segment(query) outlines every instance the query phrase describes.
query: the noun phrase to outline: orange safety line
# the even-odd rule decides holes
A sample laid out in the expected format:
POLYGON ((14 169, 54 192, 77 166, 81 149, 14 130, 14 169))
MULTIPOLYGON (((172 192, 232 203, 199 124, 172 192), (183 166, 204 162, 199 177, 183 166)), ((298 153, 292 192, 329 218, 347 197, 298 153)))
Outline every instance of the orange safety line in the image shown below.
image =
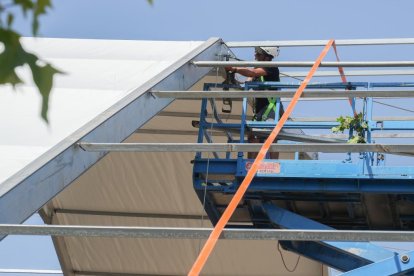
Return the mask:
MULTIPOLYGON (((343 83, 347 83, 347 80, 342 66, 338 66, 338 70, 341 76, 341 78, 343 83)), ((332 44, 335 54, 336 58, 338 62, 340 61, 337 50, 335 42, 334 41, 333 46, 332 44)), ((352 101, 351 99, 348 99, 352 109, 353 109, 354 115, 355 116, 357 116, 357 113, 355 109, 355 106, 353 106, 352 101)))
POLYGON ((213 230, 188 274, 190 276, 198 276, 205 264, 220 236, 225 226, 228 222, 248 188, 251 182, 258 170, 260 164, 264 158, 269 148, 277 136, 293 110, 303 92, 325 56, 334 42, 334 40, 330 40, 325 47, 318 58, 315 62, 304 81, 301 84, 281 118, 264 143, 261 149, 243 181, 232 199, 213 230))

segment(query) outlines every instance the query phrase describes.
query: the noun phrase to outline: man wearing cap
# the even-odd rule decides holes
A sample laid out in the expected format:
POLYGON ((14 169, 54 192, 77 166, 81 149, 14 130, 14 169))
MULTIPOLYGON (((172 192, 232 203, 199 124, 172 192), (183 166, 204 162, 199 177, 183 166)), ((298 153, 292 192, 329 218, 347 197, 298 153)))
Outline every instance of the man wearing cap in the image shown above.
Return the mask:
MULTIPOLYGON (((271 81, 278 82, 280 81, 279 71, 278 67, 258 67, 254 68, 244 67, 232 67, 231 66, 224 68, 228 71, 231 71, 242 75, 248 77, 246 81, 261 82, 271 81)), ((275 100, 271 98, 256 98, 253 106, 254 120, 259 121, 275 121, 275 100)), ((279 53, 279 47, 255 47, 255 61, 272 61, 279 53)), ((249 137, 249 142, 253 143, 262 142, 257 137, 252 134, 249 137)), ((278 153, 271 153, 271 159, 278 159, 278 153)), ((249 158, 255 158, 256 153, 249 153, 249 158)), ((279 116, 283 115, 283 108, 281 105, 279 116)))

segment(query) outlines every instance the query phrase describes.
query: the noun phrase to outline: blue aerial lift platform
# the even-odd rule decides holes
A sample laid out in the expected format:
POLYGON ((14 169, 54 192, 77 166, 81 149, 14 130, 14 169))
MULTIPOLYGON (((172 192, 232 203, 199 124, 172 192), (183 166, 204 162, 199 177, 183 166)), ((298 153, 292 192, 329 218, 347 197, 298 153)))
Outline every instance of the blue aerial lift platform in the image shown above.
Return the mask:
MULTIPOLYGON (((242 228, 268 228, 329 230, 333 229, 350 230, 414 230, 414 166, 387 166, 384 153, 361 152, 356 154, 345 153, 335 160, 318 160, 306 153, 292 153, 292 160, 275 159, 265 159, 234 214, 227 227, 242 228)), ((410 260, 412 253, 401 254, 375 245, 368 242, 335 242, 279 241, 284 248, 325 264, 341 271, 348 275, 414 275, 414 263, 410 260)), ((214 152, 212 158, 196 153, 193 173, 194 187, 211 221, 215 225, 242 181, 254 160, 247 158, 247 153, 220 155, 214 152)), ((210 143, 214 142, 209 130, 221 130, 225 132, 229 143, 246 143, 246 135, 250 130, 262 135, 274 128, 277 122, 259 122, 247 120, 247 98, 242 100, 242 111, 240 123, 225 123, 218 117, 213 100, 203 99, 201 108, 200 121, 195 124, 199 129, 198 143, 210 143), (209 102, 212 115, 211 120, 207 113, 209 102)), ((386 130, 401 131, 414 130, 414 121, 383 120, 377 121, 373 119, 373 98, 362 98, 362 117, 367 126, 364 132, 365 143, 374 143, 372 136, 373 132, 386 130)), ((350 82, 346 83, 323 83, 309 84, 307 88, 331 91, 335 89, 358 90, 393 89, 397 88, 414 87, 414 83, 383 83, 350 82)), ((331 129, 339 124, 334 122, 308 122, 288 121, 284 126, 285 133, 281 133, 280 139, 296 143, 315 138, 304 134, 300 129, 331 129)), ((274 82, 250 83, 246 82, 243 90, 264 90, 295 89, 299 85, 274 82)), ((209 83, 204 85, 204 90, 215 88, 241 88, 224 84, 209 83)), ((339 140, 320 138, 321 142, 335 143, 339 140)), ((276 105, 276 115, 281 107, 280 97, 276 105)), ((355 98, 350 104, 355 111, 355 98)), ((352 136, 354 130, 350 128, 348 135, 352 136)), ((401 151, 400 155, 411 155, 401 151)))

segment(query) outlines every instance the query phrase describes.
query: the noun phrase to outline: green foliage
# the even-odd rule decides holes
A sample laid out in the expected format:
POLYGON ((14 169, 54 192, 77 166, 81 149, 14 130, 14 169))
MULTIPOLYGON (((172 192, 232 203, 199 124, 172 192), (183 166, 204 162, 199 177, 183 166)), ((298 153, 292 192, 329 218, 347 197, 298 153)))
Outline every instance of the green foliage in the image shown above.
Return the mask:
POLYGON ((20 6, 22 10, 24 15, 27 16, 27 13, 28 11, 33 9, 34 7, 34 2, 33 4, 32 0, 15 0, 13 1, 15 5, 20 6))
MULTIPOLYGON (((29 13, 32 17, 32 32, 34 36, 37 36, 39 28, 39 17, 46 14, 48 9, 52 8, 52 4, 51 0, 10 0, 9 4, 4 4, 4 2, 0 2, 0 85, 10 84, 14 87, 23 82, 16 73, 16 68, 24 66, 28 66, 32 72, 33 80, 41 95, 42 101, 41 117, 48 123, 47 113, 50 93, 53 85, 53 78, 56 73, 63 73, 56 69, 50 64, 42 61, 34 54, 25 51, 20 42, 20 35, 12 29, 14 18, 12 7, 19 7, 26 18, 29 13)), ((147 0, 148 4, 153 5, 153 0, 147 0)))
POLYGON ((336 121, 340 124, 336 127, 334 127, 330 130, 335 133, 341 132, 342 133, 347 129, 353 129, 357 134, 352 136, 348 141, 348 143, 366 143, 364 136, 365 128, 366 130, 368 126, 367 124, 363 119, 363 115, 364 114, 360 113, 353 117, 349 116, 344 117, 340 116, 336 121))
POLYGON ((32 13, 33 18, 32 25, 33 36, 37 35, 39 27, 39 16, 43 15, 47 13, 47 9, 52 7, 50 0, 13 0, 7 7, 0 4, 0 42, 4 48, 0 53, 0 85, 5 84, 10 84, 14 87, 23 82, 16 73, 16 69, 23 66, 28 66, 32 73, 33 80, 41 95, 42 101, 41 117, 48 123, 47 113, 50 93, 53 85, 53 78, 56 73, 61 73, 50 64, 42 61, 35 54, 25 51, 20 42, 20 35, 12 29, 14 18, 13 12, 7 12, 8 9, 14 6, 20 7, 25 17, 28 13, 32 13), (5 15, 8 27, 4 27, 2 19, 5 15))
POLYGON ((37 0, 37 1, 34 6, 32 29, 32 33, 35 35, 37 35, 39 27, 39 16, 43 14, 46 14, 46 11, 47 7, 51 7, 50 1, 48 0, 37 0))
POLYGON ((8 28, 11 28, 14 18, 13 14, 9 13, 7 16, 7 24, 8 28))

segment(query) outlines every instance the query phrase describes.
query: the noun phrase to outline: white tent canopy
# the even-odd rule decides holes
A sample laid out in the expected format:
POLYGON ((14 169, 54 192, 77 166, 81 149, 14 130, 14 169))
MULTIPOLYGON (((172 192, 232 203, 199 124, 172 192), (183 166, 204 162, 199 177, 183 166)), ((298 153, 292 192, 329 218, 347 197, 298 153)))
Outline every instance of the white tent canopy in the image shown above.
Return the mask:
MULTIPOLYGON (((154 116, 165 107, 167 112, 199 112, 199 101, 177 101, 170 105, 171 100, 155 98, 147 93, 150 89, 186 91, 208 74, 209 68, 197 68, 190 62, 194 60, 218 60, 223 52, 228 53, 228 47, 217 38, 203 42, 126 41, 56 39, 24 39, 24 46, 66 73, 57 76, 51 97, 49 113, 50 125, 45 124, 40 118, 40 96, 31 82, 29 72, 24 70, 19 72, 27 82, 15 91, 10 87, 1 87, 0 99, 0 223, 19 223, 41 208, 43 219, 52 224, 189 227, 212 227, 192 186, 192 153, 147 153, 138 155, 127 153, 97 153, 85 152, 77 146, 77 141, 94 142, 150 141, 173 142, 177 135, 135 133, 144 123, 147 130, 180 129, 192 130, 190 118, 154 116)), ((64 275, 182 275, 186 273, 197 255, 202 241, 193 240, 54 237, 53 239, 64 275)), ((291 268, 299 257, 289 252, 277 253, 277 242, 257 241, 225 241, 219 245, 205 269, 207 275, 273 275, 276 271, 287 272, 283 266, 286 259, 291 268)), ((302 258, 293 275, 320 275, 324 266, 302 258)), ((179 140, 183 142, 195 142, 195 135, 182 135, 179 140)))

